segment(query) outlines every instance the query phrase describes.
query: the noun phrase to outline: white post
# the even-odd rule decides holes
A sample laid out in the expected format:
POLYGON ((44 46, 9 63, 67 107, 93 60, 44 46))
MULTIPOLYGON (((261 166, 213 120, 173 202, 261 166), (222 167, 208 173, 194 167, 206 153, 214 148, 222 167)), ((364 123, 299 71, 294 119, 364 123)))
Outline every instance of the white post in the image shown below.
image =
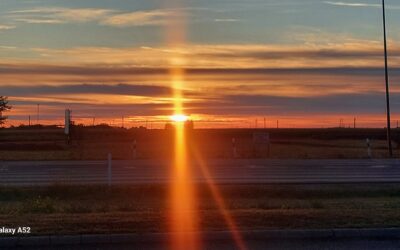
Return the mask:
POLYGON ((112 182, 112 155, 110 152, 108 155, 108 186, 111 186, 112 182))
POLYGON ((372 156, 371 143, 369 139, 366 139, 367 147, 367 151, 369 159, 370 158, 372 158, 372 156))

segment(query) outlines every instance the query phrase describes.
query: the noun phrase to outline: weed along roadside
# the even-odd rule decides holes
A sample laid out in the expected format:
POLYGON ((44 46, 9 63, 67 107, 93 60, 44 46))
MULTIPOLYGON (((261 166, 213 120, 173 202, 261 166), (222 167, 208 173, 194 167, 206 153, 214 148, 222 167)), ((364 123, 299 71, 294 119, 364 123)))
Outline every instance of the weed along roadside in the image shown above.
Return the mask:
MULTIPOLYGON (((58 186, 27 188, 13 188, 1 187, 0 192, 0 223, 11 228, 16 228, 23 222, 30 226, 30 235, 43 235, 55 233, 64 234, 142 233, 163 232, 168 228, 165 220, 171 205, 167 201, 168 190, 165 185, 114 186, 110 188, 106 186, 58 186)), ((400 216, 398 212, 400 201, 400 190, 398 186, 389 184, 373 186, 348 184, 348 185, 244 185, 237 186, 229 185, 220 186, 221 191, 227 201, 227 207, 243 230, 292 229, 345 228, 356 228, 393 227, 400 226, 400 216), (375 216, 371 217, 372 212, 375 216)), ((206 231, 227 231, 226 225, 218 219, 219 213, 217 207, 205 185, 198 185, 199 202, 196 208, 201 219, 202 229, 206 231)))

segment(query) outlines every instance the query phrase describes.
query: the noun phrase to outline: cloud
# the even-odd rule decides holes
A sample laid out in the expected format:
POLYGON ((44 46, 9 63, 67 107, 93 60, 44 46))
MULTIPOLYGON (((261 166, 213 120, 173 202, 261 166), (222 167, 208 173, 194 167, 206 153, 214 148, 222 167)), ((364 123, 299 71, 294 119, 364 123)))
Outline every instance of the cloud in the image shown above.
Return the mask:
POLYGON ((40 7, 42 8, 37 8, 25 10, 20 10, 8 12, 8 16, 17 22, 21 22, 33 24, 53 24, 76 23, 89 22, 94 21, 102 25, 117 27, 146 26, 152 26, 165 25, 169 22, 175 20, 175 18, 181 15, 181 11, 169 9, 157 9, 145 11, 122 12, 117 10, 111 9, 81 8, 76 8, 40 7))
MULTIPOLYGON (((270 116, 285 116, 302 115, 306 117, 317 114, 331 115, 336 114, 348 115, 377 114, 383 114, 385 109, 385 94, 379 93, 365 93, 337 94, 319 97, 293 97, 253 94, 222 95, 211 101, 207 99, 190 102, 185 103, 185 109, 188 113, 197 114, 205 114, 224 117, 229 116, 258 116, 267 114, 270 116)), ((157 115, 170 114, 173 107, 171 99, 163 102, 158 102, 156 97, 142 101, 133 98, 125 99, 112 94, 98 97, 93 93, 88 93, 79 95, 66 93, 67 94, 52 97, 44 95, 40 96, 31 95, 21 98, 17 96, 11 96, 10 99, 13 105, 35 105, 39 102, 44 106, 56 108, 62 108, 69 107, 74 109, 78 112, 91 113, 101 113, 107 109, 111 117, 117 114, 134 114, 138 112, 142 115, 157 115)), ((400 109, 400 102, 394 101, 391 106, 395 109, 400 109)), ((392 96, 394 100, 400 100, 400 93, 394 93, 392 96)))
POLYGON ((380 4, 373 4, 365 3, 345 2, 338 2, 328 1, 324 1, 325 5, 326 4, 337 6, 355 7, 369 7, 380 8, 383 6, 380 4))
POLYGON ((41 7, 43 8, 38 8, 26 10, 21 10, 9 12, 8 15, 16 21, 21 22, 36 24, 56 24, 72 22, 86 22, 99 20, 103 18, 114 11, 109 9, 82 8, 55 8, 41 7))
MULTIPOLYGON (((37 53, 33 60, 6 59, 0 65, 0 75, 4 86, 3 90, 17 101, 35 103, 43 103, 51 107, 58 107, 74 105, 76 109, 94 113, 98 104, 98 110, 113 108, 104 106, 103 102, 119 105, 140 105, 144 109, 137 112, 157 115, 170 112, 171 102, 170 74, 171 56, 179 55, 182 59, 185 75, 184 93, 186 98, 185 105, 189 113, 222 116, 243 116, 260 115, 264 113, 278 115, 284 113, 290 115, 304 113, 316 114, 321 113, 378 113, 384 109, 384 101, 380 107, 384 83, 382 46, 379 42, 347 39, 341 42, 326 44, 277 45, 269 44, 195 44, 173 47, 164 46, 115 48, 103 47, 83 47, 63 49, 35 48, 29 53, 37 53), (156 105, 144 107, 147 102, 156 105)), ((391 79, 393 83, 400 81, 400 45, 391 41, 391 79)), ((400 87, 392 84, 393 104, 400 98, 400 87)), ((130 114, 129 108, 124 108, 123 113, 130 114)))
MULTIPOLYGON (((365 40, 344 39, 343 41, 335 43, 321 44, 278 45, 272 44, 222 44, 218 45, 208 44, 195 44, 172 47, 132 47, 122 48, 100 47, 80 47, 64 49, 34 48, 30 51, 35 53, 38 62, 51 63, 55 64, 60 63, 60 57, 64 64, 77 65, 112 66, 116 67, 167 68, 172 65, 172 58, 180 57, 182 67, 191 68, 300 68, 369 67, 375 67, 382 64, 382 47, 381 42, 365 40)), ((400 67, 400 44, 390 41, 391 66, 400 67)))
MULTIPOLYGON (((359 114, 364 113, 377 113, 384 112, 384 106, 385 102, 384 93, 371 93, 361 94, 354 93, 350 94, 333 95, 318 97, 289 97, 279 96, 257 95, 237 95, 223 97, 229 106, 245 107, 242 109, 244 113, 249 113, 253 110, 257 110, 258 106, 262 111, 262 108, 267 109, 271 114, 288 113, 296 114, 317 113, 321 113, 325 112, 334 114, 335 113, 350 114, 355 113, 359 114)), ((392 94, 393 99, 397 99, 400 98, 400 93, 392 94)), ((393 103, 393 107, 400 108, 400 103, 393 103)))
POLYGON ((28 85, 16 86, 4 86, 3 90, 3 95, 12 96, 27 96, 25 95, 33 96, 37 95, 58 94, 99 94, 120 95, 143 96, 170 96, 172 92, 171 88, 164 86, 149 85, 121 84, 116 84, 112 85, 106 84, 76 84, 72 85, 60 85, 54 86, 48 85, 32 86, 28 85))
POLYGON ((168 20, 177 15, 173 11, 165 10, 153 10, 151 11, 137 11, 128 13, 124 13, 110 16, 101 21, 101 24, 111 26, 119 27, 140 26, 144 26, 165 25, 168 21, 168 20))
POLYGON ((215 22, 239 22, 239 19, 226 18, 224 19, 214 19, 215 22))
POLYGON ((61 24, 66 22, 65 20, 49 19, 38 19, 22 18, 18 18, 14 21, 21 22, 32 24, 61 24))
POLYGON ((15 50, 18 48, 14 46, 0 45, 0 50, 15 50))
MULTIPOLYGON (((340 2, 328 1, 324 1, 325 4, 336 6, 362 8, 382 8, 382 4, 375 4, 359 2, 340 2)), ((387 5, 386 7, 387 9, 396 10, 400 10, 400 6, 396 5, 387 5)))
POLYGON ((0 31, 3 30, 9 30, 14 29, 17 27, 13 25, 4 25, 0 24, 0 31))

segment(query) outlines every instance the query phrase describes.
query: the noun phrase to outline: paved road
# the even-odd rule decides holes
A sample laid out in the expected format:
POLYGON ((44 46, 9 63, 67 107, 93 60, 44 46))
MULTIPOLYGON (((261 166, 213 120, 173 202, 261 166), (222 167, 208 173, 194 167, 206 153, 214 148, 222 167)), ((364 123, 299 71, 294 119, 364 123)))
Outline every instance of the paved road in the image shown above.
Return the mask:
MULTIPOLYGON (((261 183, 265 184, 286 183, 304 184, 309 183, 391 183, 400 182, 400 160, 395 160, 212 160, 207 162, 213 180, 219 183, 261 183)), ((0 162, 0 185, 44 185, 58 183, 81 184, 91 183, 96 184, 107 183, 107 161, 55 161, 53 162, 0 162)), ((112 174, 112 182, 120 184, 161 183, 170 181, 171 165, 170 161, 154 160, 139 160, 135 161, 113 161, 112 174)), ((198 165, 193 163, 191 167, 194 173, 194 181, 201 182, 205 180, 198 165)))
MULTIPOLYGON (((242 232, 245 246, 248 250, 281 249, 299 250, 302 249, 352 249, 400 249, 400 240, 399 229, 391 228, 393 229, 344 229, 322 230, 279 230, 252 232, 242 232)), ((50 236, 28 237, 0 238, 0 249, 32 249, 65 250, 88 249, 92 250, 97 249, 134 249, 159 250, 168 248, 172 234, 151 234, 139 235, 122 234, 118 235, 91 235, 59 236, 61 235, 50 236)), ((235 244, 229 232, 205 232, 193 234, 201 240, 201 249, 218 250, 229 250, 238 249, 235 244)))
MULTIPOLYGON (((343 240, 317 240, 292 240, 288 241, 276 240, 254 241, 248 242, 247 246, 249 250, 271 250, 275 249, 280 250, 333 250, 337 249, 346 250, 396 250, 400 249, 400 240, 376 240, 372 239, 368 240, 353 239, 343 240)), ((3 248, 4 250, 9 249, 40 250, 76 250, 80 249, 89 250, 129 250, 133 249, 152 250, 161 250, 168 249, 167 245, 162 245, 154 243, 149 243, 145 244, 95 244, 84 246, 65 246, 43 247, 44 246, 36 247, 32 246, 16 247, 3 248)), ((215 242, 209 242, 201 247, 204 249, 211 250, 234 250, 239 249, 230 241, 219 241, 215 242)))
MULTIPOLYGON (((396 250, 400 249, 400 240, 382 240, 366 239, 362 240, 358 239, 340 240, 317 240, 313 239, 311 240, 291 240, 287 241, 277 240, 253 241, 248 243, 247 246, 249 250, 303 250, 339 250, 337 249, 346 250, 396 250)), ((149 243, 147 244, 96 244, 85 246, 68 246, 40 247, 29 247, 3 248, 6 249, 43 250, 75 250, 79 249, 92 250, 129 250, 133 249, 152 250, 164 250, 169 248, 163 245, 149 243)), ((231 241, 219 241, 215 242, 210 242, 203 245, 203 249, 212 250, 236 250, 238 249, 231 241)))

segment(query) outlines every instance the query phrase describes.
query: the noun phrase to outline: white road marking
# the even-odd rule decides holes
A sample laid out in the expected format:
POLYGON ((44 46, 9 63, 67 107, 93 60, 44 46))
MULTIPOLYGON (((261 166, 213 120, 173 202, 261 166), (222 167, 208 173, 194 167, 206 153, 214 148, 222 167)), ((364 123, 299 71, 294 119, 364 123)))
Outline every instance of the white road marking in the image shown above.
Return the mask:
POLYGON ((375 168, 376 169, 390 168, 390 166, 382 165, 376 165, 368 167, 373 169, 375 168))

